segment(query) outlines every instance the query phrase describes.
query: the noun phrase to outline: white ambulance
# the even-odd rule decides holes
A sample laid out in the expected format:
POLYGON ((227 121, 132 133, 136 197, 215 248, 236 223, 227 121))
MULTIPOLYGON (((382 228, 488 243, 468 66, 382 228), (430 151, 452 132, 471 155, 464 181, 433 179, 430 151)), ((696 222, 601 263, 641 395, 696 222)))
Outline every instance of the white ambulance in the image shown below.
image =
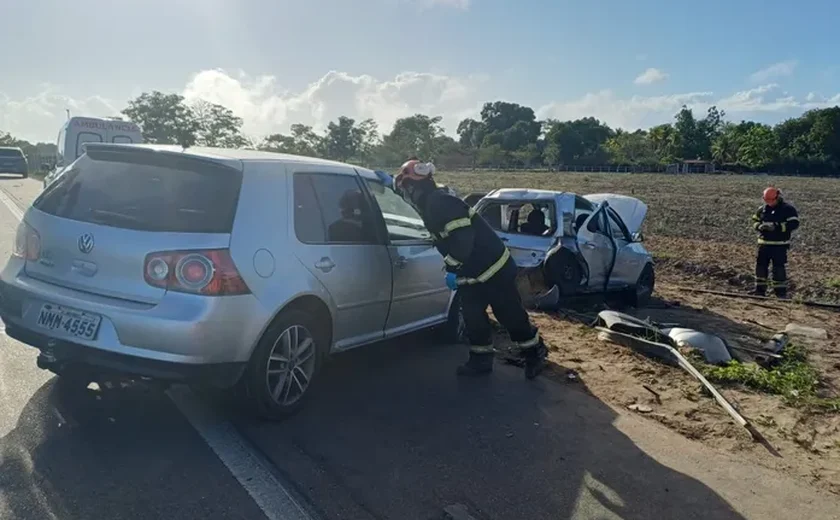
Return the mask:
POLYGON ((143 143, 141 128, 134 122, 115 119, 87 117, 71 117, 60 129, 57 140, 56 164, 54 169, 44 180, 44 187, 51 183, 63 170, 67 166, 71 164, 84 153, 84 144, 90 142, 129 143, 143 143))

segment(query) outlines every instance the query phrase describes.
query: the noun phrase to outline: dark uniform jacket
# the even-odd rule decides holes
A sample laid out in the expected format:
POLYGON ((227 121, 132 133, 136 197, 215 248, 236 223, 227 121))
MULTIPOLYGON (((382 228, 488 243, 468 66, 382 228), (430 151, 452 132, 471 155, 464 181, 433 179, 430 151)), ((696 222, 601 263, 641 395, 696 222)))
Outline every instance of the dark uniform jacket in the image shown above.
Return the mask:
POLYGON ((763 223, 769 222, 774 225, 773 229, 769 231, 759 231, 758 245, 776 245, 789 246, 792 231, 796 230, 799 226, 799 219, 797 211, 793 205, 789 204, 782 200, 774 208, 767 205, 760 207, 752 217, 754 229, 758 230, 759 226, 763 223))
POLYGON ((455 274, 458 285, 465 285, 486 282, 503 267, 510 257, 508 249, 485 220, 460 198, 449 194, 443 189, 437 189, 428 193, 422 202, 422 213, 425 226, 431 232, 435 247, 444 257, 446 270, 455 274))

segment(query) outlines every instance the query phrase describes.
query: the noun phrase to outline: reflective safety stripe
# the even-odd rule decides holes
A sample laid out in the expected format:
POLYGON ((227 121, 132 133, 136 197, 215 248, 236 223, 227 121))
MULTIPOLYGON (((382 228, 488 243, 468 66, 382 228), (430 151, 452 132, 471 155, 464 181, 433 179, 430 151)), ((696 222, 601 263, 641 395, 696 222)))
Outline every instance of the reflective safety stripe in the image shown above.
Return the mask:
POLYGON ((470 351, 474 353, 481 354, 494 353, 494 348, 492 344, 490 345, 470 345, 470 351))
POLYGON ((456 219, 449 222, 444 226, 444 232, 448 234, 457 229, 470 226, 471 224, 471 219, 467 217, 456 219))
POLYGON ((753 228, 757 230, 761 225, 761 222, 757 221, 753 224, 753 228))
POLYGON ((461 262, 449 255, 446 255, 444 258, 445 263, 450 266, 455 267, 461 266, 463 262, 461 262))
POLYGON ((758 240, 758 244, 763 245, 789 245, 791 241, 770 241, 759 238, 758 240))
POLYGON ((783 233, 787 231, 787 226, 786 222, 783 222, 780 224, 781 230, 783 233))
POLYGON ((469 211, 469 216, 455 219, 445 224, 443 231, 438 235, 442 238, 445 238, 449 236, 451 232, 463 227, 467 227, 471 225, 471 219, 477 214, 474 209, 470 208, 469 211))
POLYGON ((799 217, 797 216, 793 216, 788 218, 785 220, 789 222, 794 221, 799 221, 799 217))
POLYGON ((535 346, 539 344, 540 338, 539 333, 537 333, 532 339, 522 342, 518 342, 517 345, 521 348, 530 348, 535 346))
POLYGON ((753 221, 760 222, 761 220, 759 216, 757 215, 753 215, 752 218, 753 221))
POLYGON ((502 269, 510 257, 510 252, 506 247, 504 252, 498 260, 486 270, 477 277, 475 278, 459 278, 455 280, 458 285, 470 285, 478 283, 483 283, 488 280, 500 270, 502 269))

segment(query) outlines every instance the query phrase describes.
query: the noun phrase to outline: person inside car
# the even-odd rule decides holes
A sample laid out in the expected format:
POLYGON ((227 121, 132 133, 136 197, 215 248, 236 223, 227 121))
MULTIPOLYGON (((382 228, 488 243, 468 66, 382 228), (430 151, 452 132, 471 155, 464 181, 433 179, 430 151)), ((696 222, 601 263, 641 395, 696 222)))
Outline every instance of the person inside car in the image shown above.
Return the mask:
POLYGON ((534 208, 528 215, 527 222, 520 226, 520 232, 528 234, 542 236, 549 228, 545 223, 544 213, 538 208, 534 208))

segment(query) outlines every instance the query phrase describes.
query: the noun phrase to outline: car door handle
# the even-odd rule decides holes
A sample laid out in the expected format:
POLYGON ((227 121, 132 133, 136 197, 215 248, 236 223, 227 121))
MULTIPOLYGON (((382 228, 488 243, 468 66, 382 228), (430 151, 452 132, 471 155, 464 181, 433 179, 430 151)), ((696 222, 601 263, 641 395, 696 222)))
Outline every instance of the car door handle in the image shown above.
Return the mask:
POLYGON ((596 244, 592 242, 584 242, 583 241, 582 246, 588 249, 594 249, 596 248, 596 244))
POLYGON ((328 257, 322 257, 319 261, 314 264, 316 268, 326 273, 332 270, 335 266, 334 262, 328 257))
POLYGON ((402 256, 400 256, 395 262, 395 266, 402 269, 403 268, 407 265, 407 261, 406 257, 402 256))

